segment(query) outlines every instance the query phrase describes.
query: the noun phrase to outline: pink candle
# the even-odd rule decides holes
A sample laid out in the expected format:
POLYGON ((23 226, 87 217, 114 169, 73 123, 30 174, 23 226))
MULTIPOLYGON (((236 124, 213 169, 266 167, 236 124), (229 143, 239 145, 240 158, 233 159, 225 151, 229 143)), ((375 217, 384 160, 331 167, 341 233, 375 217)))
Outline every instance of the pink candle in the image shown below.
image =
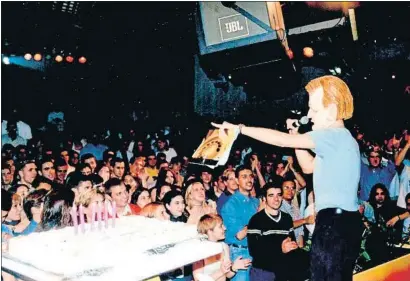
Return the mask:
POLYGON ((84 235, 85 231, 85 226, 84 213, 84 209, 83 205, 80 205, 79 207, 80 223, 81 231, 84 235))
POLYGON ((97 209, 97 215, 98 229, 101 230, 102 220, 102 202, 98 202, 97 209))
POLYGON ((116 210, 117 212, 116 207, 116 203, 114 200, 112 203, 112 225, 113 229, 115 226, 116 214, 117 216, 116 210))
POLYGON ((105 228, 108 228, 108 202, 107 200, 105 201, 104 212, 105 228))
POLYGON ((91 228, 92 232, 94 230, 94 226, 96 211, 96 206, 94 201, 91 205, 91 228))
POLYGON ((78 233, 78 225, 77 210, 76 210, 77 208, 75 204, 74 202, 72 208, 71 213, 74 229, 76 236, 78 233))

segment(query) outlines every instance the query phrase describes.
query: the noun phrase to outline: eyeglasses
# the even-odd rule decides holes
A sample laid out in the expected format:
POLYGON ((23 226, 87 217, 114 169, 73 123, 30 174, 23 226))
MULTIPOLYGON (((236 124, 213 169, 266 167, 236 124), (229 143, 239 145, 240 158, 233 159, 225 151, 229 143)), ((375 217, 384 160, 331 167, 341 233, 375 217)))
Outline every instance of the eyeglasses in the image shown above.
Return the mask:
POLYGON ((57 172, 62 173, 66 173, 68 171, 66 170, 62 170, 58 169, 57 172))

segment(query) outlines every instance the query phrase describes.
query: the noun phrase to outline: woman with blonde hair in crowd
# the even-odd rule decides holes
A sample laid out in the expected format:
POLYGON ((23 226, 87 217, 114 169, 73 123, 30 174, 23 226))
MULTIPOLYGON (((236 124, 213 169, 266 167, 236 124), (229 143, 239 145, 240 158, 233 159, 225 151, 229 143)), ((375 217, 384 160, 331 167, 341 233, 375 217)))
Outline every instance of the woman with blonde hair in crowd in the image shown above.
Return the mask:
POLYGON ((208 214, 201 217, 198 224, 198 233, 207 235, 209 241, 220 243, 223 249, 222 253, 199 261, 193 264, 193 276, 195 281, 222 281, 234 277, 238 269, 245 269, 250 265, 251 261, 250 259, 243 259, 239 257, 232 263, 230 259, 229 247, 226 243, 222 242, 225 238, 225 233, 226 229, 220 216, 216 214, 208 214))
POLYGON ((216 214, 216 202, 209 200, 209 203, 206 202, 205 189, 202 183, 198 181, 195 182, 191 183, 188 187, 186 191, 185 196, 186 209, 189 215, 187 223, 193 224, 197 224, 202 216, 206 214, 216 214))
MULTIPOLYGON (((93 203, 97 206, 99 203, 102 204, 105 202, 105 194, 102 192, 96 189, 91 189, 84 192, 79 194, 80 195, 76 198, 75 202, 77 206, 82 205, 83 205, 84 209, 84 213, 86 216, 86 221, 90 223, 92 215, 92 210, 91 206, 93 203)), ((111 214, 111 205, 110 203, 109 211, 111 214)))

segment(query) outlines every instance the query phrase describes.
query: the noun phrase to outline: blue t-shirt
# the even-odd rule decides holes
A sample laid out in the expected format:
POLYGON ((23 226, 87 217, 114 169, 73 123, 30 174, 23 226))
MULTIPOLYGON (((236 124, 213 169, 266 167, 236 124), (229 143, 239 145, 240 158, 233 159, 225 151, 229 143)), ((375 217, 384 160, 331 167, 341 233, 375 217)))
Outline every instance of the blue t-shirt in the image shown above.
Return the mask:
POLYGON ((340 208, 347 211, 358 211, 357 193, 360 177, 360 153, 358 144, 347 129, 343 128, 331 128, 322 130, 312 131, 307 133, 313 140, 315 147, 313 151, 317 154, 314 163, 313 183, 315 195, 315 210, 319 211, 326 208, 340 208))

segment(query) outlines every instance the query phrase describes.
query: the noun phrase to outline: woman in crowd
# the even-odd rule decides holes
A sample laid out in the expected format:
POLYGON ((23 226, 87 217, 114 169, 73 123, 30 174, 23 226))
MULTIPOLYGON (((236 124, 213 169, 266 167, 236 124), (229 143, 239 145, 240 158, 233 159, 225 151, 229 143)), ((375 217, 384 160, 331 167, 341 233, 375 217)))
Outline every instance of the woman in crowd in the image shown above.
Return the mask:
POLYGON ((160 190, 159 190, 163 185, 167 184, 172 185, 175 183, 176 183, 176 179, 174 175, 170 169, 168 168, 164 168, 159 170, 158 178, 156 182, 155 187, 150 190, 151 196, 152 201, 155 202, 157 199, 157 197, 160 192, 160 190))
POLYGON ((102 204, 105 202, 105 194, 96 189, 92 189, 87 191, 80 194, 79 195, 76 199, 76 206, 83 205, 84 209, 84 213, 86 216, 86 221, 90 223, 92 216, 92 204, 96 204, 96 207, 99 203, 102 204))
POLYGON ((185 204, 184 199, 181 192, 180 192, 176 190, 172 190, 168 192, 167 192, 162 200, 165 206, 167 212, 170 217, 170 220, 174 222, 187 222, 187 216, 185 212, 185 204))
POLYGON ((72 204, 74 200, 74 194, 71 190, 67 191, 51 192, 45 199, 41 221, 39 228, 44 231, 52 229, 56 229, 72 225, 72 222, 70 214, 72 204))
POLYGON ((155 218, 161 220, 169 220, 169 217, 167 213, 163 204, 161 203, 154 202, 148 204, 141 210, 140 215, 144 216, 148 218, 155 218))
POLYGON ((22 204, 22 200, 21 196, 16 193, 12 195, 12 203, 7 215, 2 223, 2 225, 3 225, 7 226, 13 235, 14 236, 15 231, 18 226, 19 228, 19 226, 22 221, 22 217, 23 219, 26 217, 23 210, 22 204))
POLYGON ((199 261, 193 264, 193 276, 195 281, 223 281, 234 276, 239 269, 245 269, 250 265, 251 261, 250 259, 243 259, 239 256, 232 264, 230 257, 229 249, 228 245, 222 242, 225 238, 225 233, 226 229, 220 216, 216 214, 208 214, 201 217, 198 224, 198 233, 207 235, 209 241, 220 243, 223 249, 222 253, 199 261))
POLYGON ((132 196, 135 191, 141 186, 140 181, 139 179, 134 177, 130 175, 125 175, 124 178, 124 183, 127 187, 127 188, 129 195, 129 201, 131 201, 132 196))
POLYGON ((107 166, 103 166, 99 169, 98 174, 102 179, 103 177, 103 183, 106 184, 104 183, 110 179, 110 171, 108 167, 107 166))
POLYGON ((139 206, 142 210, 147 204, 151 203, 151 199, 148 190, 141 188, 139 188, 135 190, 131 197, 130 203, 139 206))
POLYGON ((205 189, 202 183, 197 181, 190 184, 187 189, 185 195, 185 202, 187 206, 186 210, 189 214, 188 223, 197 224, 202 216, 206 214, 216 213, 216 204, 212 200, 209 205, 205 200, 205 189))

